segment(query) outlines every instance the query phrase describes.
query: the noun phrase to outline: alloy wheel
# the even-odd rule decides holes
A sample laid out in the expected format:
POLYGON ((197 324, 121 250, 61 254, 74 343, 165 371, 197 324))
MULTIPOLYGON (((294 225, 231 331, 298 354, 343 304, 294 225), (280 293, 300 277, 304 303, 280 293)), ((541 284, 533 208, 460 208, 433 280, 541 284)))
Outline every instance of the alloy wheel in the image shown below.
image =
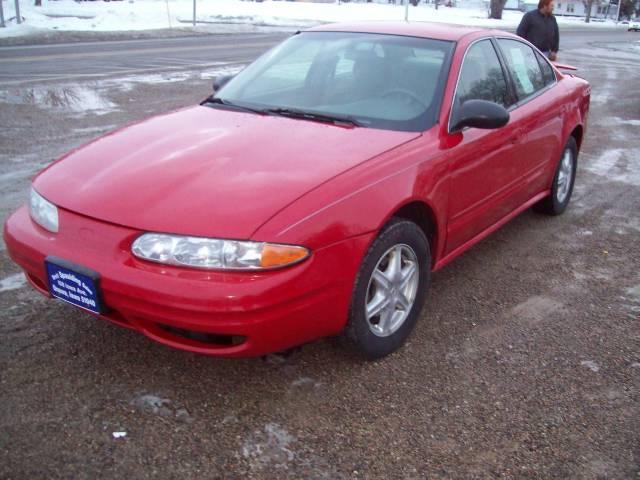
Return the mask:
POLYGON ((410 313, 416 298, 419 281, 419 265, 416 254, 412 248, 405 244, 399 244, 391 247, 380 258, 369 280, 365 304, 365 314, 369 328, 374 335, 381 337, 390 336, 400 328, 410 313))
POLYGON ((561 204, 565 201, 569 193, 573 175, 573 156, 570 149, 566 149, 562 157, 558 176, 556 194, 557 201, 561 204))

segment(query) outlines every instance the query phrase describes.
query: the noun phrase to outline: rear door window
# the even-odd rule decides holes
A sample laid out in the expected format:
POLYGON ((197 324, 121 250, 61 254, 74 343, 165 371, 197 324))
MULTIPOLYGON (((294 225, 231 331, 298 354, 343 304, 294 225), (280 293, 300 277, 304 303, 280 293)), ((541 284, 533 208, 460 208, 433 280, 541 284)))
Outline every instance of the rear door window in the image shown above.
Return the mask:
POLYGON ((504 54, 508 68, 513 79, 518 97, 522 99, 532 95, 543 88, 546 84, 543 73, 537 60, 533 49, 520 41, 507 39, 499 39, 498 42, 504 54))

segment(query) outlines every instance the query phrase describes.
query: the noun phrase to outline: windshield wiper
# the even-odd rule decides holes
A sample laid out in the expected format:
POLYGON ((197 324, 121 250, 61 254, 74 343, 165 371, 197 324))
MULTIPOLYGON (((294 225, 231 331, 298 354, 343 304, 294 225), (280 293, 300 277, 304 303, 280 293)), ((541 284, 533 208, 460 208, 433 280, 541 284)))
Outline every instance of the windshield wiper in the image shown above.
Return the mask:
POLYGON ((205 100, 202 104, 213 104, 263 115, 267 114, 271 114, 322 122, 328 122, 338 124, 346 124, 354 126, 362 126, 359 122, 353 118, 345 115, 327 114, 315 112, 310 112, 296 109, 286 108, 269 108, 263 109, 240 104, 217 97, 212 96, 205 100))
POLYGON ((212 96, 206 99, 202 104, 211 104, 220 105, 234 109, 265 115, 267 112, 263 109, 256 108, 240 104, 227 100, 217 97, 212 96))
POLYGON ((270 108, 265 110, 263 112, 295 118, 305 119, 313 121, 337 123, 347 124, 355 126, 362 126, 359 122, 350 116, 312 112, 288 108, 270 108))

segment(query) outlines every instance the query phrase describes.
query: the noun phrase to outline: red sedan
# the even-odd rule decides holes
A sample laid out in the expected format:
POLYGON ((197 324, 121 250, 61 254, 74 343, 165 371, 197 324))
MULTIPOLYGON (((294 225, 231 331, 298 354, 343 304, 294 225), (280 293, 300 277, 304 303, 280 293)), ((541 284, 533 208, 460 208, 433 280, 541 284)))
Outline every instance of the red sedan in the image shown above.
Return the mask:
POLYGON ((293 36, 232 77, 217 80, 214 95, 201 104, 158 116, 109 134, 69 153, 39 174, 33 182, 29 203, 7 220, 3 234, 12 259, 23 268, 31 285, 45 295, 56 297, 169 346, 209 355, 232 357, 262 355, 342 332, 366 358, 378 358, 397 350, 409 336, 422 310, 431 274, 530 206, 553 215, 563 213, 570 199, 589 107, 590 87, 585 80, 562 73, 526 41, 505 32, 425 24, 389 23, 322 26, 293 36))

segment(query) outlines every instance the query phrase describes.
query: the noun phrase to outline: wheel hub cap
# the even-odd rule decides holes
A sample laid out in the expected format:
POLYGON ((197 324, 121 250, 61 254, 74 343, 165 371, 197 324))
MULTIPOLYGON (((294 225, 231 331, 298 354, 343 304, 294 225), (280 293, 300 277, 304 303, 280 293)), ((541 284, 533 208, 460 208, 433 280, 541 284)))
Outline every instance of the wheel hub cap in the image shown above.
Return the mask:
POLYGON ((563 203, 567 197, 570 189, 573 172, 573 159, 571 150, 566 149, 561 160, 560 168, 558 174, 556 194, 556 198, 559 203, 563 203))
POLYGON ((407 245, 402 244, 391 247, 381 257, 372 273, 368 286, 365 307, 365 314, 371 332, 380 337, 390 336, 400 328, 410 313, 416 298, 419 279, 419 266, 416 255, 413 249, 407 245))

